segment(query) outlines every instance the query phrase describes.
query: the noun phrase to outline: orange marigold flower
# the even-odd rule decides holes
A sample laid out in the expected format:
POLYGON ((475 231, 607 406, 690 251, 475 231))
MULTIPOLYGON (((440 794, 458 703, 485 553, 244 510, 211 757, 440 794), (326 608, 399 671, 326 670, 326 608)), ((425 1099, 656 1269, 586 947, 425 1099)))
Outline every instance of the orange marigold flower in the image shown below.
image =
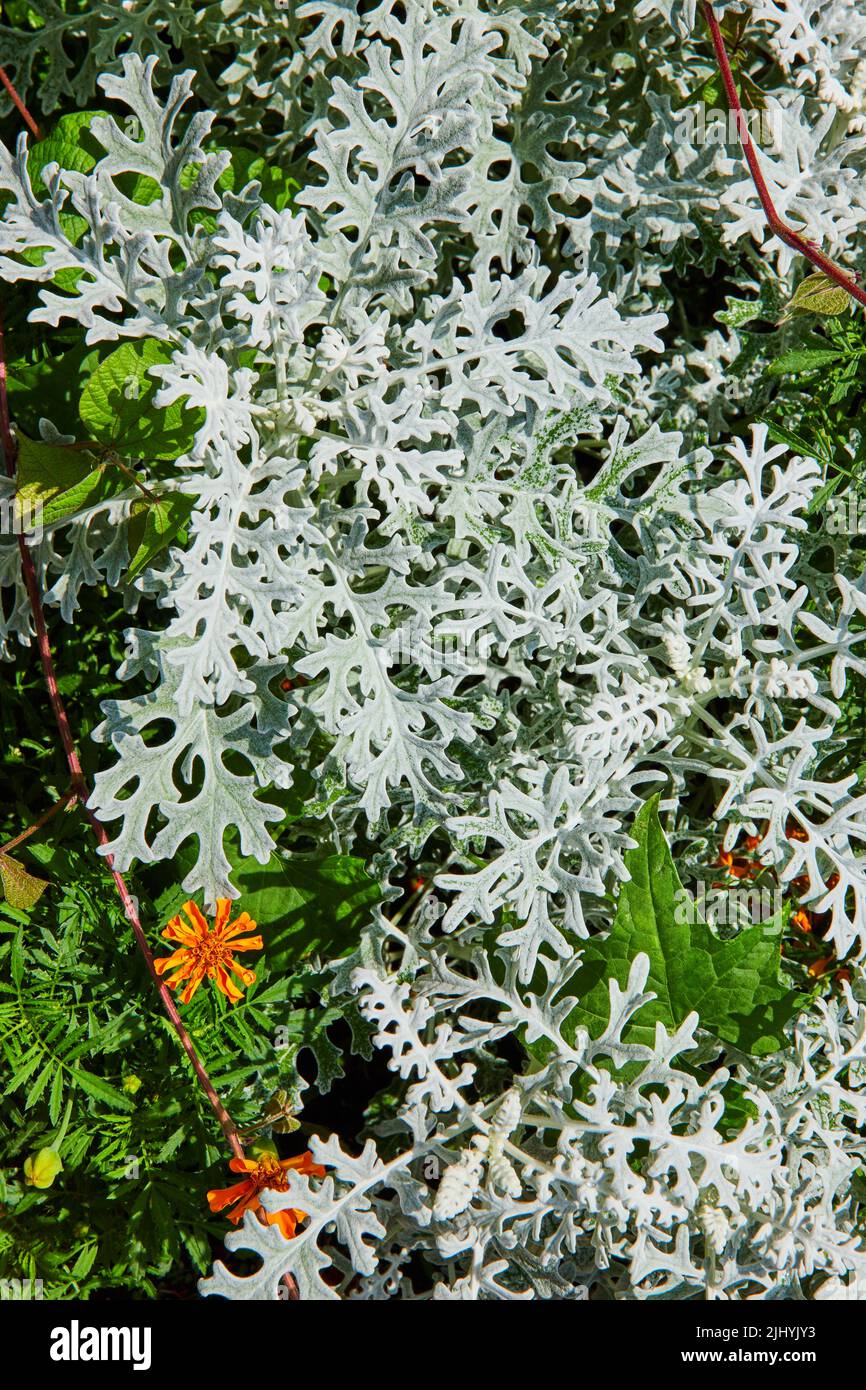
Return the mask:
MULTIPOLYGON (((728 874, 732 877, 739 880, 750 878, 761 872, 764 866, 758 861, 747 860, 738 855, 733 851, 720 850, 716 865, 725 868, 728 874)), ((713 887, 724 887, 724 884, 714 884, 713 887)))
POLYGON ((248 1209, 257 1212, 265 1224, 278 1226, 282 1234, 288 1239, 293 1238, 298 1223, 306 1218, 306 1213, 298 1209, 287 1209, 272 1213, 264 1211, 260 1199, 261 1190, 268 1189, 285 1192, 288 1188, 287 1172, 293 1170, 312 1176, 323 1177, 326 1169, 314 1162, 310 1151, 283 1161, 267 1152, 250 1159, 232 1159, 229 1164, 231 1171, 247 1175, 241 1181, 227 1188, 214 1190, 206 1194, 211 1211, 218 1212, 233 1207, 225 1216, 236 1225, 248 1209))
POLYGON ((805 933, 812 933, 812 925, 811 914, 805 909, 800 909, 792 915, 792 923, 805 933))
POLYGON ((809 837, 807 832, 793 818, 789 818, 786 825, 785 833, 787 838, 800 841, 807 841, 809 837))
POLYGON ((160 975, 177 967, 176 972, 165 983, 172 989, 186 981, 179 998, 182 1003, 189 1003, 203 980, 208 977, 215 981, 217 987, 232 1003, 242 998, 242 991, 232 979, 229 971, 238 976, 244 986, 252 984, 256 979, 255 973, 234 961, 234 952, 263 949, 263 941, 261 935, 241 936, 243 932, 255 930, 256 924, 246 911, 230 922, 231 901, 221 897, 217 902, 213 931, 209 929, 206 919, 194 902, 188 900, 182 907, 191 925, 187 925, 180 915, 173 917, 162 932, 164 938, 180 943, 180 948, 171 955, 154 960, 155 971, 160 975))
POLYGON ((835 960, 835 956, 829 955, 813 962, 808 969, 808 974, 812 977, 817 979, 824 975, 835 960))

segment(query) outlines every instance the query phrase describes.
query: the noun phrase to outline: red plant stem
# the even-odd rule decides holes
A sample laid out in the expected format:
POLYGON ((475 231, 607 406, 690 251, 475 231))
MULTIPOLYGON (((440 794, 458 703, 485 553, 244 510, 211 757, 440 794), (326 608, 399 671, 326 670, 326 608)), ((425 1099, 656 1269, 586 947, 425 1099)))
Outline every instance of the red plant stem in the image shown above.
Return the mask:
POLYGON ((42 139, 41 129, 30 114, 4 69, 0 65, 0 82, 6 90, 26 125, 37 141, 42 139))
POLYGON ((69 790, 31 825, 21 833, 0 846, 0 855, 5 854, 26 840, 40 829, 60 811, 77 799, 77 791, 69 790))
POLYGON ((839 267, 816 246, 787 225, 777 212, 763 176, 750 134, 731 67, 723 35, 711 0, 702 0, 704 13, 710 32, 718 64, 730 107, 735 113, 738 132, 744 155, 771 233, 807 259, 858 302, 866 308, 866 293, 853 276, 839 267))
MULTIPOLYGON (((36 631, 37 644, 49 697, 70 773, 72 794, 79 798, 99 844, 102 848, 110 842, 104 827, 87 805, 89 793, 64 705, 59 692, 34 563, 25 536, 19 533, 18 539, 24 578, 36 631)), ((110 853, 104 854, 140 952, 155 984, 164 1008, 191 1063, 201 1086, 217 1118, 234 1157, 243 1159, 244 1153, 237 1129, 214 1087, 203 1064, 197 1054, 169 991, 158 975, 134 900, 123 877, 115 867, 110 853)), ((4 334, 0 316, 0 438, 9 476, 14 472, 15 443, 9 415, 4 334)))

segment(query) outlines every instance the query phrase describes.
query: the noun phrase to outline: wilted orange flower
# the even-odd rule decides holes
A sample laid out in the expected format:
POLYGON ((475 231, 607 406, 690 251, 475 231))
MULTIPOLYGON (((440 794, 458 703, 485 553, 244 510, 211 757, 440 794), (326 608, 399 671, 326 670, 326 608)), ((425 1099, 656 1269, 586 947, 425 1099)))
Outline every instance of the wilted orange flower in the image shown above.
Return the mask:
POLYGON ((207 921, 194 902, 188 900, 182 908, 192 926, 187 925, 180 915, 173 917, 162 932, 163 937, 180 943, 180 948, 169 956, 156 959, 153 963, 159 976, 178 966, 175 974, 165 982, 171 989, 187 981, 179 997, 183 1004, 189 1003, 203 980, 208 977, 214 980, 218 988, 232 1003, 242 998, 242 991, 231 978, 229 972, 234 972, 245 986, 255 982, 256 974, 235 961, 234 953, 238 951, 262 950, 262 936, 239 936, 246 931, 254 931, 257 925, 245 911, 230 922, 231 901, 221 897, 217 902, 213 931, 209 929, 207 921))
POLYGON ((246 1174, 243 1180, 229 1187, 208 1192, 207 1197, 212 1212, 224 1211, 228 1206, 235 1209, 226 1213, 228 1219, 237 1225, 247 1210, 253 1210, 267 1225, 277 1225, 284 1236, 290 1240, 295 1234, 297 1224, 306 1218, 306 1212, 292 1208, 268 1214, 262 1207, 259 1194, 265 1189, 287 1192, 288 1186, 287 1171, 292 1170, 312 1176, 323 1177, 326 1169, 314 1162, 310 1152, 306 1150, 303 1154, 284 1160, 269 1153, 260 1154, 257 1158, 245 1159, 233 1158, 228 1165, 233 1172, 246 1174))

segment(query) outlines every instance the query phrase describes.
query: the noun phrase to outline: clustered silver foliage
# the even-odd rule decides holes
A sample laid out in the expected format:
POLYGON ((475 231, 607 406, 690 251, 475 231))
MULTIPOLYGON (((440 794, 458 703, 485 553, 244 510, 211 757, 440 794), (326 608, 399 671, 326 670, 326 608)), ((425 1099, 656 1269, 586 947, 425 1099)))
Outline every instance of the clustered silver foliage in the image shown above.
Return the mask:
MULTIPOLYGON (((787 1050, 760 1061, 732 1050, 705 1082, 677 1059, 717 1053, 694 1014, 672 1037, 659 1024, 653 1048, 623 1040, 623 1029, 646 1000, 647 958, 635 959, 626 991, 611 981, 609 1023, 600 1038, 563 1038, 561 992, 590 928, 607 927, 636 811, 659 788, 668 827, 705 848, 750 832, 783 886, 808 874, 808 905, 833 914, 829 939, 840 956, 866 954, 863 797, 826 771, 849 671, 862 676, 866 579, 848 537, 823 534, 804 514, 822 478, 817 464, 769 443, 763 426, 729 442, 725 370, 740 348, 736 310, 695 349, 678 347, 666 277, 672 264, 699 262, 711 237, 738 263, 743 303, 799 273, 792 251, 769 237, 737 147, 687 139, 675 103, 708 68, 696 0, 385 0, 361 14, 355 0, 307 0, 297 5, 104 0, 77 17, 29 0, 55 22, 49 37, 13 38, 22 75, 40 42, 52 44, 51 90, 92 104, 97 86, 119 114, 92 127, 106 153, 90 174, 50 168, 47 198, 33 194, 22 147, 0 153, 0 274, 45 283, 61 268, 84 271, 72 293, 43 287, 34 320, 85 324, 89 343, 156 336, 172 348, 157 402, 190 401, 206 414, 174 485, 197 499, 187 544, 172 546, 133 586, 165 615, 160 631, 130 630, 122 676, 145 692, 106 704, 94 801, 119 869, 169 858, 193 836, 199 853, 184 887, 209 901, 232 888, 226 836, 266 863, 282 811, 267 795, 311 765, 338 841, 375 840, 386 891, 412 860, 439 868, 418 909, 401 918, 384 902, 352 957, 334 965, 333 998, 355 997, 400 1084, 401 1104, 359 1155, 314 1139, 324 1180, 291 1174, 288 1192, 264 1194, 267 1208, 298 1207, 310 1218, 291 1242, 250 1214, 226 1243, 259 1256, 259 1271, 239 1278, 217 1263, 205 1293, 273 1299, 290 1273, 304 1298, 413 1298, 408 1262, 420 1251, 437 1272, 433 1298, 809 1297, 821 1281, 866 1276, 855 1176, 863 1161, 866 1005, 849 983, 791 1023, 787 1050), (255 183, 220 197, 215 185, 229 157, 213 150, 203 102, 241 131, 277 115, 283 131, 268 159, 308 142, 309 179, 289 210, 269 208, 255 183), (495 1049, 506 1036, 547 1043, 547 1060, 515 1075, 495 1049), (734 1138, 722 1124, 724 1087, 736 1082, 753 1110, 734 1138), (154 178, 163 196, 139 206, 116 183, 126 170, 154 178), (92 37, 90 66, 69 70, 62 27, 92 37), (160 85, 169 40, 199 69, 160 85), (90 230, 73 245, 59 218, 74 209, 90 230), (709 781, 716 807, 701 821, 688 808, 709 781), (233 52, 223 72, 204 71, 202 51, 233 52), (47 248, 40 266, 18 257, 33 244, 47 248), (283 692, 286 671, 308 682, 283 692)), ((761 159, 780 210, 835 256, 866 251, 866 14, 858 0, 755 0, 752 17, 778 61, 781 84, 767 95, 776 138, 761 159)), ((119 582, 126 559, 123 498, 46 533, 36 556, 48 601, 72 622, 81 585, 119 582)), ((0 552, 7 652, 31 636, 14 544, 0 552)))

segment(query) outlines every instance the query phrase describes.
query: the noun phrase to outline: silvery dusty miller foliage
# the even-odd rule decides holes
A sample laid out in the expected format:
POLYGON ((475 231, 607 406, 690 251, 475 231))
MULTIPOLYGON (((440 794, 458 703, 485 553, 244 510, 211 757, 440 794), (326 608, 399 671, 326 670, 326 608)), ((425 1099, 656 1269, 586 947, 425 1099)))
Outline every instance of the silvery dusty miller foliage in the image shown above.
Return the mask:
MULTIPOLYGON (((607 1015, 592 1032, 565 1027, 584 940, 610 928, 641 806, 655 793, 684 878, 712 880, 714 853, 755 836, 754 859, 831 921, 827 947, 855 962, 866 952, 863 809, 854 774, 837 774, 839 702, 861 676, 866 584, 851 538, 821 534, 808 510, 823 480, 819 464, 769 440, 765 426, 732 430, 761 400, 757 369, 722 391, 750 305, 774 286, 781 302, 801 272, 788 248, 771 242, 736 146, 684 136, 678 103, 709 70, 695 0, 379 3, 144 5, 134 0, 63 19, 93 36, 94 71, 70 72, 58 47, 49 70, 58 101, 107 105, 90 129, 102 152, 89 171, 48 165, 40 192, 28 176, 27 141, 0 153, 0 273, 41 284, 33 321, 84 325, 88 345, 158 339, 156 408, 198 409, 200 425, 170 484, 195 503, 189 528, 126 589, 130 609, 155 598, 161 625, 127 633, 129 695, 105 704, 94 801, 121 870, 196 849, 183 887, 207 903, 235 893, 231 846, 267 864, 283 812, 274 795, 304 768, 318 778, 318 811, 343 847, 371 845, 385 896, 352 956, 333 963, 331 1003, 354 999, 395 1077, 395 1102, 357 1155, 334 1137, 311 1144, 325 1179, 296 1175, 264 1205, 301 1208, 310 1218, 291 1242, 250 1214, 226 1244, 258 1255, 258 1272, 238 1276, 218 1262, 203 1293, 272 1299, 289 1273, 305 1299, 413 1297, 409 1258, 424 1255, 437 1299, 803 1297, 866 1273, 855 1176, 863 1160, 865 1009, 856 977, 789 1019, 782 1048, 756 1056, 717 1038, 696 1013, 644 1040, 630 1031, 653 996, 644 952, 608 988, 607 1015), (741 297, 698 350, 678 343, 667 272, 704 263, 711 243, 735 265, 741 297), (303 139, 307 174, 290 205, 274 208, 254 181, 225 188, 221 122, 254 131, 264 112, 283 130, 265 160, 289 165, 303 139), (429 884, 409 911, 390 906, 410 864, 429 884), (201 70, 168 78, 169 42, 201 70), (208 46, 235 52, 223 72, 201 71, 208 46), (154 181, 158 195, 136 201, 128 174, 154 181)), ((866 246, 866 21, 856 0, 768 0, 752 6, 752 26, 777 63, 766 105, 776 143, 762 157, 780 211, 851 264, 866 246)), ((83 584, 122 585, 131 490, 47 529, 36 553, 47 604, 70 623, 83 584)), ((1 549, 6 655, 32 636, 13 537, 1 549)), ((23 86, 40 31, 14 38, 23 86)))

